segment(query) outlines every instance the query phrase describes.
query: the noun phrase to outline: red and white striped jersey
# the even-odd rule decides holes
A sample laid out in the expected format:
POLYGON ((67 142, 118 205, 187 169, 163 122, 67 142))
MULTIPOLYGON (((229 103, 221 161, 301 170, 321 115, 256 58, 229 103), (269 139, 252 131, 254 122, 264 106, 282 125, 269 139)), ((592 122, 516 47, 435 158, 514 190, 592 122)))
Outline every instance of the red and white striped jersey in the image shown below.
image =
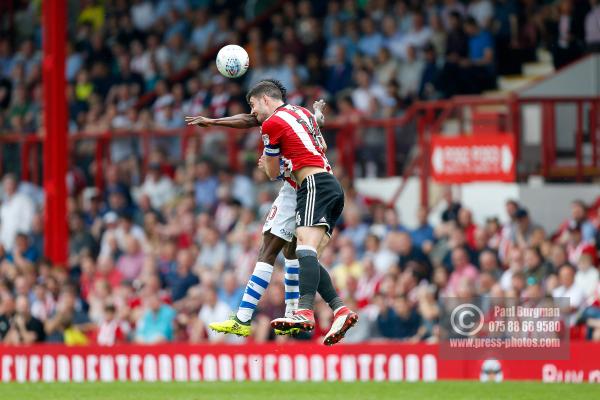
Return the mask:
POLYGON ((266 155, 284 158, 290 171, 295 171, 308 166, 320 167, 331 173, 331 168, 324 151, 318 138, 321 134, 316 119, 310 111, 302 107, 287 104, 281 106, 268 118, 262 123, 261 130, 266 155))

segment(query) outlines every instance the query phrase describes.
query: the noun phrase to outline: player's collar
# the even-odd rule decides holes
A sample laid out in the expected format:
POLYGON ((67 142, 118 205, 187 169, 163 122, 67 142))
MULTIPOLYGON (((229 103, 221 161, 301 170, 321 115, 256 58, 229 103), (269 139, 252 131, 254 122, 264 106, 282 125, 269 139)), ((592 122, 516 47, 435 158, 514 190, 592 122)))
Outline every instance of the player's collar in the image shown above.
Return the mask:
POLYGON ((279 111, 280 109, 284 108, 289 104, 285 103, 276 108, 272 114, 263 121, 263 124, 279 111))

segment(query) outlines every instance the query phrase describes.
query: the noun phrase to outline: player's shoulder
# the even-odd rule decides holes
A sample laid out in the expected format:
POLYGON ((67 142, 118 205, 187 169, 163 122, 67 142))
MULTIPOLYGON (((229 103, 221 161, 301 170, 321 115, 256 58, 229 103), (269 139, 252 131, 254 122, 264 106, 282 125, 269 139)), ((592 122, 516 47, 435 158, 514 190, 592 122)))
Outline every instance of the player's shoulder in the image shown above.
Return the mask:
POLYGON ((297 113, 299 113, 300 112, 306 114, 304 115, 312 116, 313 114, 310 110, 302 106, 296 105, 290 105, 291 109, 297 113))
POLYGON ((267 134, 270 133, 279 132, 283 129, 288 125, 287 123, 280 113, 281 111, 278 110, 270 116, 261 124, 261 128, 262 132, 267 134))

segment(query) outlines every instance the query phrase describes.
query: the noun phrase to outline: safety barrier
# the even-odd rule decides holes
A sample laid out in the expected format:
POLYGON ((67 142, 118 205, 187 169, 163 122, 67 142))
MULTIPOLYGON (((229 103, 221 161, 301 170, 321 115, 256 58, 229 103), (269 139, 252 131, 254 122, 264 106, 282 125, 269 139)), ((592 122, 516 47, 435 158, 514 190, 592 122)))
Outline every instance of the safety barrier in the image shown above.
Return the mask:
MULTIPOLYGON (((190 345, 186 344, 94 346, 69 347, 61 345, 40 345, 17 347, 0 347, 0 381, 36 382, 73 381, 77 382, 106 381, 404 381, 429 381, 463 379, 477 380, 481 378, 483 361, 473 360, 446 360, 439 357, 438 345, 383 342, 354 345, 338 345, 331 347, 313 344, 190 345)), ((499 360, 503 380, 534 380, 548 382, 600 382, 600 343, 572 342, 570 359, 553 361, 499 360)))

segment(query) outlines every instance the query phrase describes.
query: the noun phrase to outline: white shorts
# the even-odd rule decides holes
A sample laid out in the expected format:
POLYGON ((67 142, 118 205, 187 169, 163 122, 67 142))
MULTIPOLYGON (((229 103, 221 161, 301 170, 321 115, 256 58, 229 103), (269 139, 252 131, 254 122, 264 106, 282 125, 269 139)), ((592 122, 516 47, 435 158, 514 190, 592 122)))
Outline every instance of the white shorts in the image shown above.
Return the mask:
POLYGON ((291 242, 295 234, 296 224, 295 216, 296 204, 296 191, 288 182, 284 182, 266 218, 262 232, 264 233, 269 231, 274 235, 283 239, 286 241, 291 242))

